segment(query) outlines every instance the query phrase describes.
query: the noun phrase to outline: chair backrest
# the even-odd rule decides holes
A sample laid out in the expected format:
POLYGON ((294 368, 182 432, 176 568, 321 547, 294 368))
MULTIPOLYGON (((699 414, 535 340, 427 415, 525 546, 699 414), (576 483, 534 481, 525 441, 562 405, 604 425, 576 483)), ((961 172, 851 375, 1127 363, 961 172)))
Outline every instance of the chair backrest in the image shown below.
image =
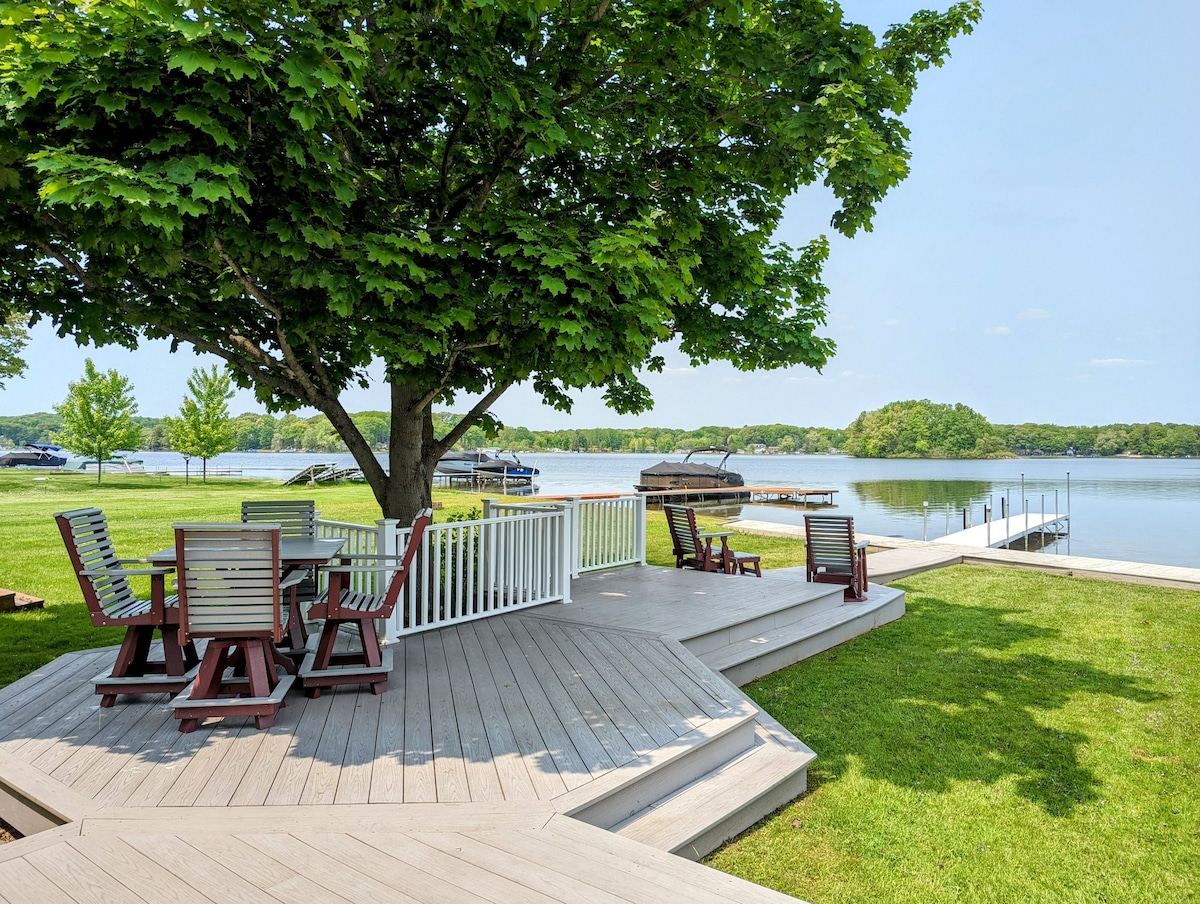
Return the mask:
POLYGON ((830 571, 840 573, 850 573, 853 567, 854 555, 854 539, 853 518, 848 516, 806 515, 805 522, 808 564, 811 568, 824 567, 830 571))
POLYGON ((674 547, 673 553, 678 557, 702 556, 703 552, 702 544, 698 535, 694 509, 689 507, 672 505, 664 505, 663 509, 665 513, 674 547))
POLYGON ((432 509, 426 508, 417 513, 411 525, 406 547, 398 570, 393 575, 389 583, 384 602, 379 612, 379 617, 388 618, 392 612, 410 572, 416 553, 421 546, 424 533, 432 521, 432 509))
POLYGON ((313 537, 316 533, 316 521, 315 502, 311 500, 267 500, 265 501, 243 501, 241 507, 241 522, 246 523, 264 522, 280 524, 283 537, 313 537))
POLYGON ((175 524, 175 529, 181 632, 190 637, 270 636, 277 642, 282 639, 280 579, 280 524, 175 524))
POLYGON ((86 603, 93 619, 111 620, 119 618, 122 611, 128 608, 138 600, 131 589, 110 538, 106 518, 101 510, 93 507, 58 513, 54 516, 57 523, 86 603), (89 576, 80 573, 86 570, 94 573, 89 576))

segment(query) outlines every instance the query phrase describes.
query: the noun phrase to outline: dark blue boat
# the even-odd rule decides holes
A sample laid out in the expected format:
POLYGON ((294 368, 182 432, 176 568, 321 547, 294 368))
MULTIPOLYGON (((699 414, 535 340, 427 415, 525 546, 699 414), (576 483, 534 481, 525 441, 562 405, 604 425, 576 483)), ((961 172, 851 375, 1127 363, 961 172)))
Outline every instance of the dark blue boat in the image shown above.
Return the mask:
POLYGON ((62 447, 54 444, 32 443, 26 443, 23 449, 11 451, 0 456, 0 467, 37 467, 60 468, 67 462, 68 454, 62 447))

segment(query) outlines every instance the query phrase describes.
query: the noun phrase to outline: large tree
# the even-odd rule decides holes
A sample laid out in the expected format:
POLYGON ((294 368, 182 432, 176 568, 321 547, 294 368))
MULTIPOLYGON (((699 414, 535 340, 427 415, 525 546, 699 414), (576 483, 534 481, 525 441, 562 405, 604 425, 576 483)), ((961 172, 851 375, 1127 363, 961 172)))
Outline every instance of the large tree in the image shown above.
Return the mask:
POLYGON ((943 61, 951 39, 979 19, 978 2, 958 3, 945 13, 920 12, 879 40, 828 0, 494 0, 435 2, 216 0, 195 7, 166 0, 105 0, 84 4, 52 2, 0 10, 0 264, 12 303, 46 318, 82 342, 136 344, 141 336, 166 337, 220 357, 274 411, 309 405, 323 412, 354 454, 386 515, 405 518, 428 501, 435 462, 512 384, 529 381, 549 404, 567 410, 572 388, 602 387, 616 411, 644 411, 651 403, 638 372, 662 367, 659 344, 673 340, 697 364, 723 358, 744 369, 824 364, 834 346, 815 332, 824 321, 823 237, 795 251, 772 238, 786 198, 803 185, 822 180, 837 199, 831 225, 847 235, 870 226, 877 201, 907 173, 907 131, 897 117, 909 103, 919 71, 943 61), (388 468, 384 469, 338 398, 380 359, 392 394, 388 468), (436 438, 431 411, 464 392, 479 400, 449 434, 436 438))
POLYGON ((84 375, 77 381, 68 383, 68 395, 54 410, 62 418, 62 427, 52 435, 55 441, 83 456, 93 456, 97 464, 97 483, 101 482, 105 460, 116 450, 136 448, 142 432, 132 417, 138 412, 131 382, 115 370, 99 371, 90 357, 85 362, 84 375))

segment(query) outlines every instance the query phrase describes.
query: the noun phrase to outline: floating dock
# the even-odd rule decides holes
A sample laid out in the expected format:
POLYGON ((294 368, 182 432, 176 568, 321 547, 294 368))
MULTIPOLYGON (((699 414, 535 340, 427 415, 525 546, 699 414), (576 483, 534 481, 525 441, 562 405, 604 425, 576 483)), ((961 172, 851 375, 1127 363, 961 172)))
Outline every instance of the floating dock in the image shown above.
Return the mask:
POLYGON ((833 505, 833 495, 838 491, 831 489, 814 489, 774 486, 740 486, 736 487, 705 487, 639 490, 651 503, 667 503, 697 501, 782 501, 808 504, 809 498, 817 498, 822 505, 833 505))
POLYGON ((934 538, 929 542, 981 548, 999 548, 1010 547, 1013 543, 1034 535, 1062 536, 1068 532, 1069 515, 1058 513, 1027 513, 997 519, 941 537, 934 538))

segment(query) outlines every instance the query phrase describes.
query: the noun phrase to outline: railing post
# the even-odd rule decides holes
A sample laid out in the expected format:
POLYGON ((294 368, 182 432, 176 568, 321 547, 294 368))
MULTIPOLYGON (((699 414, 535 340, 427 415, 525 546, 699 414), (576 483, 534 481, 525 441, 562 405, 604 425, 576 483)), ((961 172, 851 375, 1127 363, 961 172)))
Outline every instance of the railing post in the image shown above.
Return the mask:
MULTIPOLYGON (((397 527, 399 522, 395 519, 377 519, 376 524, 376 553, 383 555, 394 555, 397 551, 397 527)), ((397 623, 397 619, 401 617, 395 609, 392 615, 387 619, 380 620, 376 629, 380 631, 380 639, 382 643, 387 644, 391 638, 399 635, 401 622, 397 623)), ((381 573, 370 575, 375 584, 371 589, 375 593, 380 586, 386 586, 386 581, 381 585, 381 573)))
POLYGON ((482 499, 483 509, 483 518, 486 519, 495 518, 494 509, 496 501, 494 498, 489 497, 482 499))
POLYGON ((638 559, 639 566, 646 566, 647 514, 646 494, 640 493, 636 496, 635 535, 635 554, 638 559))
MULTIPOLYGON (((561 583, 562 603, 567 604, 571 603, 571 583, 573 578, 578 576, 578 572, 574 570, 578 557, 575 551, 576 520, 579 507, 570 501, 566 505, 558 507, 560 520, 559 532, 560 536, 559 579, 561 583)), ((579 501, 575 497, 574 502, 579 501)))
POLYGON ((582 512, 581 498, 577 496, 566 497, 564 512, 564 531, 565 541, 567 546, 568 564, 568 588, 570 579, 578 578, 581 572, 583 553, 582 543, 583 539, 582 512))

